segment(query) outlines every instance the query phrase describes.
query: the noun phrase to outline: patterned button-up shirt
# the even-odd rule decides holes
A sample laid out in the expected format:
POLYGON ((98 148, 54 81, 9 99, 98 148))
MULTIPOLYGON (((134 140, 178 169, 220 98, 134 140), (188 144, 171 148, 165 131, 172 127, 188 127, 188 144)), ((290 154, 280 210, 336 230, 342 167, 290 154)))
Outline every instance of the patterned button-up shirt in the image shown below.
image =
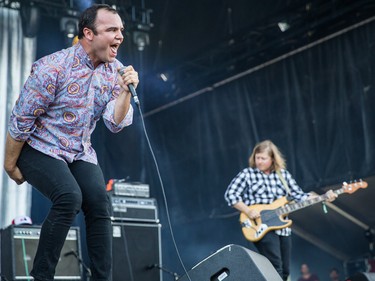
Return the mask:
POLYGON ((42 58, 34 63, 30 75, 23 88, 11 114, 9 125, 9 134, 16 140, 25 141, 35 149, 55 158, 71 163, 76 160, 81 160, 97 164, 97 156, 91 145, 90 137, 95 128, 97 122, 102 115, 105 125, 113 132, 117 132, 132 123, 133 111, 131 105, 125 118, 117 125, 114 120, 114 113, 115 103, 120 91, 120 87, 117 82, 117 68, 123 65, 117 60, 111 63, 103 63, 95 68, 82 46, 79 43, 71 47, 57 52, 42 58))

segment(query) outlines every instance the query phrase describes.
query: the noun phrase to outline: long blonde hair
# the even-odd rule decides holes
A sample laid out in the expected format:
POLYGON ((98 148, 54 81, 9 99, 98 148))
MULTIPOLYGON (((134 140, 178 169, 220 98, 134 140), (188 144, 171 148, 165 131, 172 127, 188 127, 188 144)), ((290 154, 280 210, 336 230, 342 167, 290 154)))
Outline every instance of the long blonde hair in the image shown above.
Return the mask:
POLYGON ((286 169, 286 162, 284 157, 278 148, 272 141, 268 140, 264 140, 256 145, 254 148, 252 153, 249 159, 249 166, 252 168, 256 168, 255 157, 256 154, 266 152, 272 159, 273 163, 271 167, 272 172, 273 171, 277 171, 282 169, 286 169))

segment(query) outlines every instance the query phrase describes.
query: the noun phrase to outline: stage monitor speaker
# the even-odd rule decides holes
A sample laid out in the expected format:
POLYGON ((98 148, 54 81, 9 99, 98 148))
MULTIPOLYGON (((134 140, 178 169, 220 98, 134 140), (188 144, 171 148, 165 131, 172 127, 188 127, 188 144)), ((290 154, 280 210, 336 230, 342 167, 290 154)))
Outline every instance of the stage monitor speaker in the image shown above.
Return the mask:
POLYGON ((370 273, 363 272, 359 272, 346 279, 346 281, 375 281, 375 273, 370 272, 370 273))
POLYGON ((113 222, 113 259, 112 280, 115 281, 131 280, 142 281, 162 281, 162 273, 159 268, 161 265, 161 239, 160 234, 161 226, 160 224, 123 222, 113 222))
MULTIPOLYGON (((1 273, 8 281, 15 280, 31 280, 29 273, 31 271, 39 240, 40 232, 40 226, 14 226, 12 225, 2 230, 1 235, 1 273)), ((56 268, 55 276, 55 280, 81 280, 82 267, 74 253, 80 256, 79 227, 72 227, 69 231, 61 253, 60 259, 56 268)))
POLYGON ((227 245, 205 259, 192 268, 188 273, 190 280, 186 274, 178 280, 181 281, 256 281, 283 281, 267 258, 257 253, 237 245, 227 245))

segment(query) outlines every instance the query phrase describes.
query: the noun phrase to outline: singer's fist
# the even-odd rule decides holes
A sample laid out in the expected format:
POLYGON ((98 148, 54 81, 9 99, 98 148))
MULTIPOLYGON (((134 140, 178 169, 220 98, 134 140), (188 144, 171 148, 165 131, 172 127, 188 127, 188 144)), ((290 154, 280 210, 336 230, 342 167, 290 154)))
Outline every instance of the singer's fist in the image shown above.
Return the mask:
POLYGON ((118 72, 120 75, 121 79, 118 79, 118 82, 121 87, 127 92, 129 93, 129 90, 128 85, 131 84, 136 88, 139 82, 138 74, 131 65, 129 66, 118 68, 118 72))

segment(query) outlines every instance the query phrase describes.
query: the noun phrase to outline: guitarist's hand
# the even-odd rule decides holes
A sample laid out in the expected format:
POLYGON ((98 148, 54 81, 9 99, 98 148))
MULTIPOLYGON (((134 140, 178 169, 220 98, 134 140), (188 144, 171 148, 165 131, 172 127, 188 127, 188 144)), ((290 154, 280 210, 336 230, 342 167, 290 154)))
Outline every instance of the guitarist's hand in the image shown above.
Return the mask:
POLYGON ((337 197, 338 195, 331 190, 327 191, 325 194, 327 197, 326 201, 329 202, 330 202, 334 201, 337 197))
POLYGON ((233 205, 234 207, 242 213, 247 214, 245 215, 251 219, 256 219, 260 217, 260 211, 257 211, 259 210, 249 208, 248 206, 241 201, 233 205))
POLYGON ((260 217, 260 212, 257 210, 252 209, 250 210, 246 213, 249 218, 252 219, 256 219, 260 217))

